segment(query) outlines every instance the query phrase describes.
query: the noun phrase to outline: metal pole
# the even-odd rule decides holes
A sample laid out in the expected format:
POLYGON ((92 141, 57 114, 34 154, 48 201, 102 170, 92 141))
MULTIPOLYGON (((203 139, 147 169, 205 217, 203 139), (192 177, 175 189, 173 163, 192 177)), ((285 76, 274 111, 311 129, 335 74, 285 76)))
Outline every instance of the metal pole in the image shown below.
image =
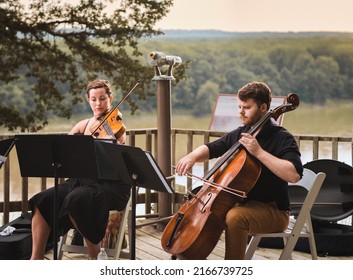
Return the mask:
MULTIPOLYGON (((152 80, 157 81, 157 145, 158 149, 157 154, 157 161, 159 166, 165 177, 171 177, 171 81, 175 79, 172 73, 173 67, 179 66, 182 62, 181 58, 177 56, 165 55, 163 52, 155 51, 150 53, 147 58, 147 61, 150 66, 154 67, 155 75, 152 80), (160 67, 164 66, 168 66, 167 75, 161 75, 160 67)), ((172 194, 159 192, 158 208, 159 218, 164 218, 172 215, 172 194)))
MULTIPOLYGON (((168 77, 160 76, 157 82, 157 129, 158 131, 157 136, 158 146, 157 161, 164 175, 168 178, 171 174, 171 79, 168 77)), ((159 195, 158 205, 159 217, 161 218, 171 216, 172 212, 172 195, 167 193, 160 192, 159 195)))

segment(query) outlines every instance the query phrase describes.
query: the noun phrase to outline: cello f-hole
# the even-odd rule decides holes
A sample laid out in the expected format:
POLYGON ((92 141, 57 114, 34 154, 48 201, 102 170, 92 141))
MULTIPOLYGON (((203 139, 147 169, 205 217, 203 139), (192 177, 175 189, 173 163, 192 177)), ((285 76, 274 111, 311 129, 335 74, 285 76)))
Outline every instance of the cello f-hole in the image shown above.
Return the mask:
POLYGON ((212 196, 212 193, 209 193, 207 194, 208 198, 206 202, 204 202, 202 209, 201 207, 201 212, 204 213, 206 211, 205 208, 210 200, 211 200, 212 196))
POLYGON ((170 237, 166 245, 166 248, 169 248, 171 245, 174 239, 174 237, 176 233, 176 231, 181 221, 184 216, 184 213, 180 212, 178 212, 178 216, 176 217, 176 221, 170 237))

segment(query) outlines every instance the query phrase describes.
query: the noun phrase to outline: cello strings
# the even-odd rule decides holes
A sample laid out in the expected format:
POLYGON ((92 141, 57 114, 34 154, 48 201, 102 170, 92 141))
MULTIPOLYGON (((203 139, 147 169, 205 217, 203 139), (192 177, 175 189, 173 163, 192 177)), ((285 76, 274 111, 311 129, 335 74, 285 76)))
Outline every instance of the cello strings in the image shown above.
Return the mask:
POLYGON ((192 192, 188 190, 187 189, 187 193, 203 205, 205 205, 205 201, 204 203, 197 195, 192 192))
POLYGON ((186 176, 190 178, 195 178, 205 183, 210 186, 215 188, 220 189, 233 195, 235 195, 242 198, 246 198, 246 195, 244 191, 242 191, 235 189, 227 187, 221 186, 221 185, 207 180, 197 176, 193 174, 187 173, 186 176))
MULTIPOLYGON (((207 180, 191 173, 186 173, 186 175, 187 177, 192 179, 195 178, 202 182, 206 183, 208 185, 217 189, 227 192, 231 194, 242 198, 246 198, 247 197, 245 192, 235 189, 227 187, 221 186, 221 185, 207 180)), ((198 196, 192 193, 192 195, 189 190, 187 190, 188 194, 195 198, 198 196)), ((171 165, 173 166, 171 167, 175 169, 175 166, 171 165)), ((196 182, 195 181, 192 185, 196 184, 196 182)), ((202 203, 205 203, 203 202, 199 201, 202 203)))

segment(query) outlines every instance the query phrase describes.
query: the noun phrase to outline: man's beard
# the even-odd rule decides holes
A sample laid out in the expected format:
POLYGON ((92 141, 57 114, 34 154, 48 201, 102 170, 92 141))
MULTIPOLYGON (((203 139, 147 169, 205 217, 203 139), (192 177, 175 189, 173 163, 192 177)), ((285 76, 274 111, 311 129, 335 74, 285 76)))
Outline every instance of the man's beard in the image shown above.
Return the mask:
POLYGON ((255 116, 251 117, 253 118, 241 117, 241 119, 244 125, 253 127, 253 126, 257 124, 262 117, 260 113, 261 112, 257 113, 255 116))

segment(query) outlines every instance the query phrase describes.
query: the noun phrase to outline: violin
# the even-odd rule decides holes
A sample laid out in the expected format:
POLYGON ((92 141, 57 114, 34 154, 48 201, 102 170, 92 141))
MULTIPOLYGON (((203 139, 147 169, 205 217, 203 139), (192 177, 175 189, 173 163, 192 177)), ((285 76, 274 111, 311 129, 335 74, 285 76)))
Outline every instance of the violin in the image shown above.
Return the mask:
POLYGON ((99 123, 95 124, 92 125, 90 129, 91 135, 97 138, 105 139, 106 138, 118 139, 126 132, 126 128, 122 121, 122 114, 118 109, 118 108, 113 109, 115 110, 110 110, 105 113, 98 118, 99 123))
POLYGON ((119 102, 113 109, 109 110, 101 115, 98 119, 99 123, 92 125, 90 129, 91 135, 97 138, 105 138, 118 139, 126 132, 126 128, 122 121, 122 115, 118 108, 126 99, 133 91, 138 85, 140 82, 139 80, 131 89, 119 102))
MULTIPOLYGON (((225 217, 229 210, 237 203, 243 200, 256 183, 261 173, 261 163, 247 152, 238 141, 221 157, 210 170, 206 172, 202 178, 196 178, 201 180, 205 183, 196 194, 190 193, 190 197, 180 208, 168 223, 165 228, 161 240, 161 244, 164 250, 172 255, 172 259, 206 259, 216 245, 225 227, 225 217)), ((267 112, 247 133, 253 135, 261 129, 266 122, 272 118, 277 120, 280 115, 285 112, 291 111, 297 108, 299 104, 299 96, 290 93, 287 97, 287 104, 279 106, 274 109, 267 112)))

